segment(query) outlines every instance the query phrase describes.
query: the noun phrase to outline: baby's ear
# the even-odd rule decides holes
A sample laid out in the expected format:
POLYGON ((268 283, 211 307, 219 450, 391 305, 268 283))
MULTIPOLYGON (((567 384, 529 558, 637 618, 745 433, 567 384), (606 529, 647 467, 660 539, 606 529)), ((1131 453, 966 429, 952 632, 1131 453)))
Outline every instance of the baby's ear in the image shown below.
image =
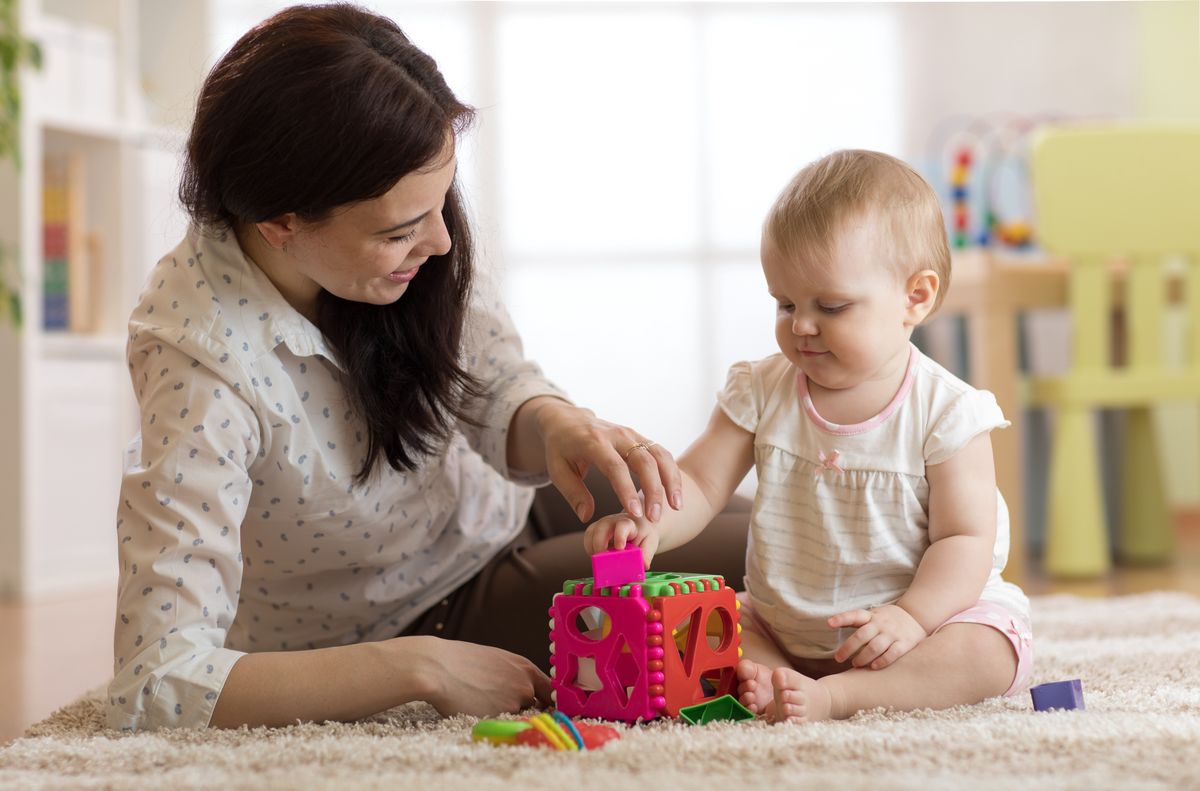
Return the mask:
POLYGON ((905 283, 906 297, 906 325, 915 327, 920 324, 932 313, 937 301, 937 296, 941 285, 939 276, 934 270, 926 269, 918 272, 910 276, 905 283))

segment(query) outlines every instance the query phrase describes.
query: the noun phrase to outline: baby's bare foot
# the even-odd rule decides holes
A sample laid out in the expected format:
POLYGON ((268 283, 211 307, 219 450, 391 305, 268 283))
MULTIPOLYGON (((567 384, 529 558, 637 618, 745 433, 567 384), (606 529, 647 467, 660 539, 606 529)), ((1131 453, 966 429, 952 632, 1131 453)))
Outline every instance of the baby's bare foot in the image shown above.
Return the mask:
POLYGON ((738 689, 739 701, 756 715, 765 715, 771 718, 774 708, 774 698, 771 669, 763 665, 743 658, 737 665, 738 689))
POLYGON ((790 668, 782 667, 775 670, 769 679, 774 691, 774 712, 773 721, 778 722, 810 722, 829 719, 831 715, 832 700, 828 688, 817 681, 790 668))

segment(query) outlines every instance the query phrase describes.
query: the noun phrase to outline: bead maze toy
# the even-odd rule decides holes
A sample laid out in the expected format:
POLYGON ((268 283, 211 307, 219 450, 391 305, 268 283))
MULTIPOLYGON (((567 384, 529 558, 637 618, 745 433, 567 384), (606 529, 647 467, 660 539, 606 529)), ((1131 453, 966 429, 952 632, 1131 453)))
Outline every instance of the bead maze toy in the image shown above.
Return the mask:
POLYGON ((1028 168, 1028 141, 1033 129, 1052 117, 1026 117, 1007 114, 993 114, 985 117, 955 116, 939 122, 932 133, 927 152, 926 167, 932 182, 945 182, 950 243, 956 250, 972 246, 1026 249, 1034 244, 1034 230, 1031 224, 1032 210, 1028 168))
POLYGON ((657 572, 643 573, 640 548, 629 547, 593 555, 593 577, 566 581, 550 607, 551 674, 554 700, 563 714, 634 722, 661 717, 678 717, 682 708, 709 702, 736 691, 736 664, 741 655, 738 601, 721 576, 657 572))
POLYGON ((969 230, 968 223, 969 211, 967 202, 968 196, 968 174, 971 161, 971 150, 963 146, 955 154, 955 163, 952 169, 950 178, 951 188, 953 226, 952 243, 956 250, 967 247, 969 230))

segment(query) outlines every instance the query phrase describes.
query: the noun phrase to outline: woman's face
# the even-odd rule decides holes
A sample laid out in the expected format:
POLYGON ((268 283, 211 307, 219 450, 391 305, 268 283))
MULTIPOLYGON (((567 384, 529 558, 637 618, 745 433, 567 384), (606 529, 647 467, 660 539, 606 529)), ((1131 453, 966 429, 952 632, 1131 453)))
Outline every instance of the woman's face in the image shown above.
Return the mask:
POLYGON ((293 265, 293 291, 311 295, 313 302, 322 288, 343 299, 379 305, 389 304, 399 299, 430 257, 447 254, 452 243, 442 216, 442 209, 455 175, 456 161, 452 148, 437 164, 404 177, 382 196, 337 210, 322 223, 307 223, 297 220, 295 233, 288 242, 286 251, 293 265))

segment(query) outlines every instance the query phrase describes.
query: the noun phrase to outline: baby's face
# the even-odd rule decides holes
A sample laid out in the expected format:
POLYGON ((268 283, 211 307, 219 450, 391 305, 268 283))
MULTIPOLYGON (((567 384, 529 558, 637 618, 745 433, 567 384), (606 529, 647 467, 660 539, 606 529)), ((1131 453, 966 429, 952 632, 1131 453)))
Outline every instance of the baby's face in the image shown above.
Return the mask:
POLYGON ((885 235, 878 232, 876 225, 869 218, 849 224, 837 239, 830 264, 788 260, 765 233, 762 240, 761 259, 769 290, 776 303, 776 336, 781 352, 815 384, 833 390, 852 388, 871 380, 887 378, 898 362, 902 366, 908 355, 908 342, 912 328, 906 284, 893 270, 885 235))

